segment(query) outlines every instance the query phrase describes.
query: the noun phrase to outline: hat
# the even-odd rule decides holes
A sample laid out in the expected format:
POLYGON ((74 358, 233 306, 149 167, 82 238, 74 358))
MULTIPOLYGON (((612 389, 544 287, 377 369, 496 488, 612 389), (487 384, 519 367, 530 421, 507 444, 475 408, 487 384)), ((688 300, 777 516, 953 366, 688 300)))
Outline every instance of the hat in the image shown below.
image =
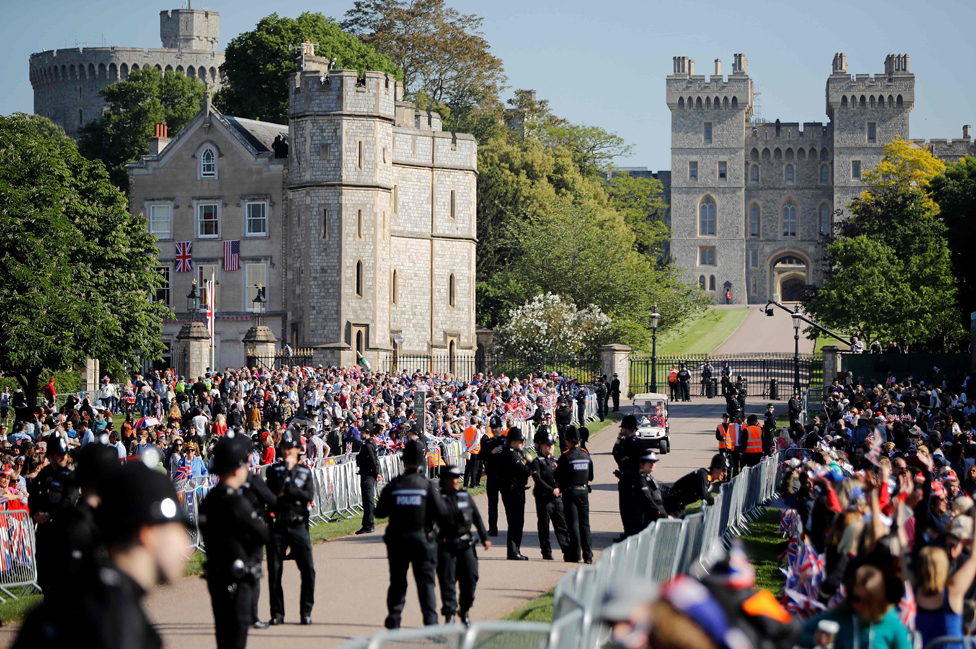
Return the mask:
POLYGON ((535 446, 539 446, 543 444, 547 444, 551 445, 554 444, 554 440, 552 436, 547 432, 541 430, 536 433, 534 437, 533 442, 535 446))
POLYGON ((493 428, 501 428, 502 424, 502 422, 500 418, 496 415, 491 418, 490 423, 490 427, 493 428))
POLYGON ((721 416, 723 419, 727 419, 730 418, 730 414, 726 412, 724 414, 723 412, 721 416))
POLYGON ((508 430, 507 434, 507 438, 509 442, 518 441, 524 441, 525 438, 522 430, 516 427, 513 427, 508 430))
POLYGON ((719 469, 728 470, 728 460, 726 456, 722 453, 718 453, 713 456, 711 460, 709 468, 710 470, 719 469))
POLYGON ((80 487, 94 487, 109 477, 120 468, 117 450, 113 447, 97 443, 89 443, 80 451, 76 460, 75 480, 80 487))
POLYGON ((950 527, 949 533, 964 541, 972 539, 973 519, 967 515, 960 515, 953 520, 950 527))
POLYGON ((566 429, 564 436, 566 442, 580 443, 580 436, 579 431, 576 426, 569 425, 566 429))
POLYGON ((452 465, 446 465, 441 468, 440 473, 440 478, 451 477, 452 479, 463 478, 464 471, 456 466, 452 465))
POLYGON ((190 524, 189 519, 179 505, 176 491, 168 475, 151 469, 142 462, 135 462, 120 467, 118 471, 104 483, 101 492, 101 502, 96 515, 104 540, 109 543, 124 539, 138 530, 141 526, 173 523, 190 524))
POLYGON ((659 457, 654 451, 650 451, 645 455, 640 458, 640 462, 646 461, 655 462, 659 462, 659 457))
POLYGON ((46 455, 51 455, 58 454, 63 455, 67 453, 67 446, 62 436, 55 433, 52 433, 45 437, 43 441, 47 441, 46 455))
POLYGON ((288 448, 301 448, 301 442, 298 436, 293 431, 286 429, 283 433, 280 443, 280 447, 283 449, 288 448))
POLYGON ((758 416, 754 414, 750 414, 747 419, 747 423, 751 425, 752 424, 754 424, 758 422, 758 416))
POLYGON ((251 446, 246 437, 229 433, 220 438, 213 449, 213 473, 220 475, 232 472, 239 468, 247 465, 251 446))
POLYGON ((416 468, 424 465, 425 459, 425 454, 423 446, 418 440, 409 440, 404 446, 402 454, 402 460, 405 466, 409 468, 416 468))
POLYGON ((629 414, 624 416, 621 422, 620 427, 621 429, 636 430, 638 426, 636 416, 629 414))

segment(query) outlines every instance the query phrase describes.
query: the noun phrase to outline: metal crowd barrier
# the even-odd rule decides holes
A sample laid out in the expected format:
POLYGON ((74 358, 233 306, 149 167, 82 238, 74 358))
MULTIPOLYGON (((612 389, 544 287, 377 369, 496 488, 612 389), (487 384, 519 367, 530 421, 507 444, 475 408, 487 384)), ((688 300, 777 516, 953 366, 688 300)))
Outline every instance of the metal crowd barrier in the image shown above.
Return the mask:
POLYGON ((552 625, 522 622, 490 622, 473 624, 467 631, 455 625, 383 632, 370 639, 358 638, 341 645, 341 649, 373 649, 414 646, 466 649, 488 645, 516 649, 597 649, 609 641, 609 627, 599 622, 599 607, 608 588, 621 578, 665 582, 680 574, 710 569, 714 561, 713 550, 717 545, 731 543, 731 537, 748 532, 748 523, 754 520, 762 506, 776 495, 778 464, 781 456, 777 455, 765 458, 756 467, 744 468, 740 474, 722 486, 712 506, 703 506, 703 511, 687 516, 683 520, 663 519, 656 521, 640 532, 605 549, 593 565, 584 565, 568 572, 558 581, 554 589, 552 625))
POLYGON ((17 510, 13 511, 0 511, 0 593, 0 602, 6 602, 7 598, 15 599, 40 590, 37 583, 36 547, 33 521, 26 510, 17 510))

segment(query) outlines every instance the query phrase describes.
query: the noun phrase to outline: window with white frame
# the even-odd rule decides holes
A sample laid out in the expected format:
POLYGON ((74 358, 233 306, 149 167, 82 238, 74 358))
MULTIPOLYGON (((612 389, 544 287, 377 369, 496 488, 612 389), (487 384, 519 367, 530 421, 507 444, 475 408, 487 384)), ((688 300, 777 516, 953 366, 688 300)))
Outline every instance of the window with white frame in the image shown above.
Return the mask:
POLYGON ((172 236, 172 205, 151 205, 149 208, 149 232, 160 238, 168 238, 172 236))
POLYGON ((259 202, 249 202, 245 204, 245 236, 249 236, 260 237, 268 235, 267 211, 267 202, 261 201, 259 202))
MULTIPOLYGON (((267 287, 267 265, 262 261, 257 263, 248 263, 244 264, 246 289, 244 298, 245 300, 244 311, 254 311, 254 300, 257 295, 258 287, 267 287)), ((268 296, 268 290, 264 294, 268 296)))
POLYGON ((200 157, 200 173, 202 178, 216 178, 217 174, 216 155, 214 150, 208 147, 203 150, 200 157))
POLYGON ((156 288, 153 297, 153 301, 167 306, 171 306, 171 289, 170 282, 171 266, 156 266, 155 270, 162 276, 163 280, 161 284, 156 288))
POLYGON ((217 266, 212 264, 202 265, 197 264, 197 281, 198 293, 200 300, 200 308, 205 309, 208 303, 209 298, 207 288, 207 284, 212 281, 216 282, 214 288, 215 306, 219 304, 219 279, 217 266))
POLYGON ((197 234, 198 238, 217 238, 219 235, 219 224, 218 205, 215 203, 208 203, 197 205, 197 234))

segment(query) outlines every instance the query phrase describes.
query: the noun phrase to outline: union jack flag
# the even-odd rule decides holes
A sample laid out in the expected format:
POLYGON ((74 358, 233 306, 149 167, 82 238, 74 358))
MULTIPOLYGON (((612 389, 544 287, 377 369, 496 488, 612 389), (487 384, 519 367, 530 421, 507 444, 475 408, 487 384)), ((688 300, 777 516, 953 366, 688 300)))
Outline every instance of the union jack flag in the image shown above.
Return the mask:
POLYGON ((784 607, 790 612, 796 615, 802 619, 807 619, 826 609, 824 605, 817 601, 801 593, 791 589, 784 590, 785 602, 784 607))
POLYGON ((0 573, 11 570, 13 566, 13 558, 10 551, 10 538, 9 529, 5 526, 0 526, 0 573))
POLYGON ((192 480, 192 467, 186 460, 186 458, 181 458, 178 463, 176 478, 177 481, 192 480))
POLYGON ((11 517, 10 525, 11 553, 15 561, 23 565, 31 564, 32 554, 25 529, 25 518, 19 517, 11 517))
POLYGON ((176 272, 188 272, 192 271, 192 241, 181 241, 175 243, 176 249, 176 272))
POLYGON ((785 509, 781 510, 780 521, 780 533, 786 535, 792 535, 796 532, 795 527, 798 517, 796 509, 785 509))
POLYGON ((917 612, 917 607, 911 586, 907 583, 903 597, 898 604, 898 611, 899 619, 906 628, 910 630, 915 630, 915 619, 917 612))

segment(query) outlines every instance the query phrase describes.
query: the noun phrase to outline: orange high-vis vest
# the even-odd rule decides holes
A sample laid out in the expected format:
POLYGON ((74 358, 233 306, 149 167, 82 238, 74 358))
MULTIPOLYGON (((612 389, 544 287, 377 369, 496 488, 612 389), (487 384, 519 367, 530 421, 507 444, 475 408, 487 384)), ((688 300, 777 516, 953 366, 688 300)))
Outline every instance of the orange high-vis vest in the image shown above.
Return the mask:
POLYGON ((464 430, 463 437, 465 449, 472 454, 478 454, 480 451, 480 438, 478 435, 478 430, 475 426, 470 426, 464 430))
POLYGON ((757 425, 746 426, 747 440, 745 453, 750 454, 763 452, 762 437, 762 429, 757 425))
POLYGON ((719 442, 719 450, 728 450, 730 451, 734 450, 735 441, 733 436, 735 424, 730 423, 724 426, 720 423, 717 427, 717 431, 721 438, 719 442))
POLYGON ((668 382, 670 383, 674 383, 678 382, 678 372, 675 370, 671 370, 669 373, 668 378, 668 382))
POLYGON ((427 452, 428 467, 432 468, 440 466, 445 466, 445 462, 441 458, 441 450, 439 446, 432 446, 427 452))

